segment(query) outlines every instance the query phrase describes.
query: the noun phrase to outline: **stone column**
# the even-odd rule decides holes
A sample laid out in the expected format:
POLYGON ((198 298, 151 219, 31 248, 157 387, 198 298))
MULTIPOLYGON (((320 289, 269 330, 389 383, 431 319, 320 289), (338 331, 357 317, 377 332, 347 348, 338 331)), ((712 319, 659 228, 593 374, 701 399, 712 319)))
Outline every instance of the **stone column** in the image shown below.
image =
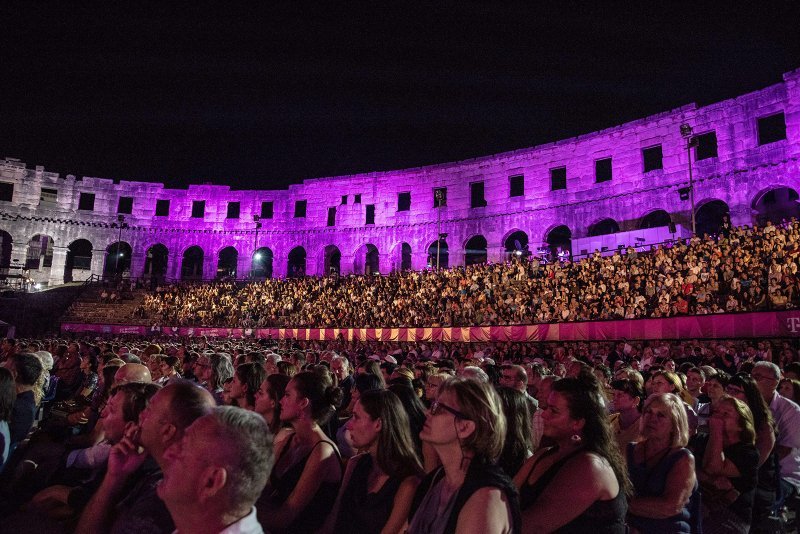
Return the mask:
MULTIPOLYGON (((106 249, 93 249, 92 254, 91 263, 91 267, 89 275, 94 275, 101 278, 103 274, 106 257, 106 249)), ((73 273, 73 279, 77 280, 73 273)))
POLYGON ((54 246, 53 249, 52 265, 50 271, 50 275, 48 285, 51 286, 60 285, 64 283, 64 276, 68 247, 54 246))
POLYGON ((493 247, 489 246, 491 247, 487 247, 487 262, 498 263, 503 263, 505 260, 505 246, 497 246, 493 247))
POLYGON ((135 249, 132 253, 130 265, 130 278, 140 278, 144 276, 144 270, 146 259, 146 253, 141 251, 135 251, 135 249))
POLYGON ((217 271, 218 258, 212 255, 205 255, 203 262, 203 279, 208 280, 212 280, 216 277, 217 271))
POLYGON ((239 254, 237 258, 237 273, 236 277, 239 279, 247 279, 251 277, 252 265, 252 256, 255 252, 251 253, 245 252, 246 253, 239 254))
POLYGON ((747 205, 740 205, 730 209, 730 218, 732 226, 740 226, 747 225, 752 226, 754 223, 755 210, 753 210, 747 205))
POLYGON ((381 274, 387 274, 395 270, 399 270, 399 265, 393 265, 393 258, 391 254, 385 253, 379 253, 379 262, 378 269, 381 274))

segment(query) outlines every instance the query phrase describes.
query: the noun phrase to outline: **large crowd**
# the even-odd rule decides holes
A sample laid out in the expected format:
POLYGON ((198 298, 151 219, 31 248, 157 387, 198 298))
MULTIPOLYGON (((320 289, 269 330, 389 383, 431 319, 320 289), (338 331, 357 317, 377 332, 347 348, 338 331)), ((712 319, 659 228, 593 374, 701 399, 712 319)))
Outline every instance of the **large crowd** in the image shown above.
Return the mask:
POLYGON ((774 532, 791 528, 800 485, 800 371, 797 343, 780 340, 742 340, 520 344, 314 342, 131 337, 127 338, 5 340, 0 347, 0 510, 4 532, 397 532, 422 533, 465 532, 774 532))
POLYGON ((537 257, 448 269, 393 273, 386 276, 306 277, 243 283, 231 281, 195 284, 163 284, 147 294, 142 305, 127 320, 167 326, 290 327, 407 327, 501 325, 616 319, 629 319, 787 309, 800 306, 800 281, 797 276, 800 259, 800 223, 794 220, 777 226, 770 223, 761 227, 724 227, 718 236, 697 237, 642 253, 632 248, 609 255, 594 254, 579 261, 541 262, 537 257))

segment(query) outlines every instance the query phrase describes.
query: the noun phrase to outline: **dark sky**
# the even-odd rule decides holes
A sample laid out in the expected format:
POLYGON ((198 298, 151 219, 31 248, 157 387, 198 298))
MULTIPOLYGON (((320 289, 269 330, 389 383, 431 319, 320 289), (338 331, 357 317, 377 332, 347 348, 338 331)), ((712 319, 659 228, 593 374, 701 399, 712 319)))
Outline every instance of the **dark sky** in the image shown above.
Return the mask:
POLYGON ((798 2, 709 3, 639 2, 611 9, 612 2, 559 3, 557 8, 532 0, 525 2, 372 2, 277 2, 281 7, 252 9, 208 6, 129 12, 82 7, 52 7, 45 2, 23 8, 0 7, 3 29, 0 33, 0 153, 63 174, 161 182, 176 187, 208 181, 240 189, 284 187, 301 179, 435 164, 526 147, 601 129, 692 102, 707 104, 780 82, 782 73, 800 67, 800 11, 798 2))

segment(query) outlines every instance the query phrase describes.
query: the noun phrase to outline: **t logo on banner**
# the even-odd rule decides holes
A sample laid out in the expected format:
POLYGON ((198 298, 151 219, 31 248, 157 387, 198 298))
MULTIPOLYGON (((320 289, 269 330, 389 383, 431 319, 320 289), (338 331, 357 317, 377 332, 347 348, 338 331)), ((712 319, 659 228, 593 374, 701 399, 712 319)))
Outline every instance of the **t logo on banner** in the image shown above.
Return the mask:
POLYGON ((793 333, 797 333, 798 329, 799 327, 800 329, 800 317, 790 317, 786 319, 787 328, 793 333))

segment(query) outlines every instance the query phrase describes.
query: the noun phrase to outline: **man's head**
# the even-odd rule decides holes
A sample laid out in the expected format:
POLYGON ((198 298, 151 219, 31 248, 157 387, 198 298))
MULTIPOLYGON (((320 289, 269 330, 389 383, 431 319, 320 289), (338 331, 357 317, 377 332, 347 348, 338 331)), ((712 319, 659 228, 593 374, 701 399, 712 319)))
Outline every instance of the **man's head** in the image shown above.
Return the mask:
POLYGON ((186 520, 195 521, 202 517, 227 518, 227 522, 246 516, 264 488, 273 464, 272 436, 264 419, 258 414, 234 407, 218 407, 195 421, 186 431, 183 439, 174 443, 165 454, 164 480, 157 489, 159 497, 165 502, 177 526, 186 524, 186 520))
POLYGON ((135 429, 141 413, 146 407, 149 401, 161 387, 151 383, 128 383, 115 388, 101 414, 105 436, 112 444, 120 441, 128 430, 135 429))
POLYGON ((14 378, 18 392, 32 389, 36 383, 43 370, 42 362, 35 355, 28 353, 14 354, 6 363, 6 367, 10 370, 14 378))
POLYGON ((687 389, 691 395, 695 398, 700 396, 702 388, 705 383, 705 372, 701 369, 696 367, 692 367, 686 370, 686 383, 687 389))
POLYGON ((120 385, 130 383, 148 383, 152 382, 150 371, 145 365, 136 363, 130 363, 120 366, 114 377, 114 385, 120 385))
POLYGON ((349 367, 349 363, 347 359, 343 357, 339 356, 334 356, 331 360, 331 370, 337 378, 339 382, 343 381, 349 374, 350 370, 349 367))
POLYGON ((215 407, 215 401, 208 391, 190 381, 174 379, 154 395, 146 409, 139 415, 140 444, 163 466, 163 455, 165 450, 176 442, 181 440, 186 429, 197 419, 210 412, 215 407))
POLYGON ((771 401, 774 393, 777 387, 781 377, 780 369, 773 363, 764 361, 756 362, 751 373, 752 378, 756 381, 757 386, 762 396, 767 403, 771 401))
POLYGON ((508 387, 521 391, 526 391, 528 379, 525 369, 521 365, 503 364, 500 369, 500 376, 499 383, 501 386, 508 387))

